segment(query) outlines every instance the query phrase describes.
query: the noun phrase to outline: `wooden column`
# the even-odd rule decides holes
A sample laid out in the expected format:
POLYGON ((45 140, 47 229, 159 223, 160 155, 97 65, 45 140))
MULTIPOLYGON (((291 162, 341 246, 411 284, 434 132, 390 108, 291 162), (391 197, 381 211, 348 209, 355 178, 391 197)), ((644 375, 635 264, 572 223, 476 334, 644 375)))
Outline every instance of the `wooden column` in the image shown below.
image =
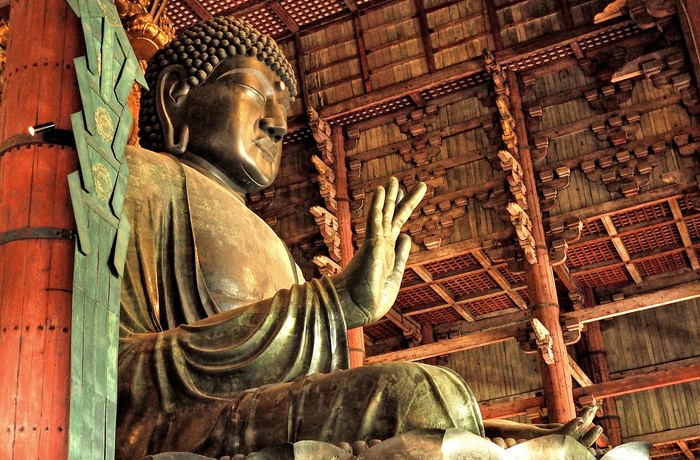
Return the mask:
MULTIPOLYGON (((352 237, 351 215, 349 205, 345 144, 342 127, 333 124, 332 131, 332 141, 335 154, 336 198, 338 208, 337 215, 339 226, 341 260, 340 265, 344 267, 348 264, 354 253, 352 237)), ((363 327, 348 330, 348 342, 350 350, 350 364, 351 368, 363 366, 365 354, 363 327)))
MULTIPOLYGON (((587 324, 586 329, 576 347, 581 360, 581 367, 595 384, 610 382, 610 374, 606 351, 601 329, 600 322, 592 322, 587 324)), ((620 420, 614 398, 610 397, 598 402, 604 415, 595 421, 602 427, 610 445, 614 447, 620 445, 622 441, 620 420)), ((595 306, 592 289, 586 288, 586 308, 595 306)))
POLYGON ((696 83, 700 82, 700 3, 693 0, 676 0, 677 4, 681 23, 685 38, 687 50, 690 56, 693 69, 695 75, 696 83))
POLYGON ((81 109, 73 63, 73 58, 84 53, 80 23, 65 0, 18 0, 11 4, 11 21, 0 121, 1 146, 0 151, 0 338, 0 459, 68 458, 68 415, 70 388, 71 294, 73 281, 74 223, 66 176, 77 168, 77 156, 73 148, 54 144, 35 138, 28 144, 27 127, 52 120, 57 128, 70 129, 70 114, 81 109))
POLYGON ((541 355, 539 360, 543 380, 545 399, 550 422, 567 422, 576 416, 572 395, 572 382, 568 364, 568 357, 559 318, 560 311, 552 268, 549 261, 548 251, 539 203, 533 166, 529 146, 517 76, 513 71, 508 70, 507 75, 510 91, 511 111, 516 125, 515 129, 518 139, 520 163, 523 168, 527 202, 529 208, 527 212, 532 222, 532 235, 535 240, 537 263, 533 265, 524 260, 525 272, 533 318, 537 319, 550 331, 553 341, 554 364, 547 365, 541 355))

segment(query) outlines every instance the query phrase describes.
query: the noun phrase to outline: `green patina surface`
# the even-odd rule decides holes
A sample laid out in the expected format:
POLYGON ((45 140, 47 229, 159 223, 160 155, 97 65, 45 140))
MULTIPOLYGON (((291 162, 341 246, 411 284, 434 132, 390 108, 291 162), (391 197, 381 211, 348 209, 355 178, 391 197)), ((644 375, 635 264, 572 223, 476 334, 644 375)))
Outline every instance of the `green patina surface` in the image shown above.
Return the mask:
POLYGON ((132 116, 127 105, 127 99, 134 82, 146 84, 137 61, 112 2, 92 0, 67 0, 81 22, 85 38, 86 56, 76 59, 75 64, 83 111, 73 114, 71 119, 81 168, 67 177, 69 184, 78 233, 78 239, 75 256, 71 353, 71 389, 69 439, 69 458, 105 459, 114 457, 117 382, 117 363, 121 277, 130 229, 129 223, 122 213, 128 173, 124 152, 132 122, 132 116))

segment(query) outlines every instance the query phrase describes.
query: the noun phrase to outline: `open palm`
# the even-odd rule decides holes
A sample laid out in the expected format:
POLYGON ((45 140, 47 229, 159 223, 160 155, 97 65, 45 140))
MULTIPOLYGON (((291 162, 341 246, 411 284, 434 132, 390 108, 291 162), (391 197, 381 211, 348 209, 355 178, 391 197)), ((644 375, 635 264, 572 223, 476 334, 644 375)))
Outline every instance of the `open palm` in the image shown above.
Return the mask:
POLYGON ((401 233, 401 228, 425 194, 426 188, 425 184, 419 182, 404 198, 397 180, 392 177, 385 188, 379 186, 374 193, 368 215, 365 241, 345 269, 339 274, 331 278, 339 293, 348 328, 369 324, 381 318, 391 307, 397 297, 410 248, 410 236, 401 233))

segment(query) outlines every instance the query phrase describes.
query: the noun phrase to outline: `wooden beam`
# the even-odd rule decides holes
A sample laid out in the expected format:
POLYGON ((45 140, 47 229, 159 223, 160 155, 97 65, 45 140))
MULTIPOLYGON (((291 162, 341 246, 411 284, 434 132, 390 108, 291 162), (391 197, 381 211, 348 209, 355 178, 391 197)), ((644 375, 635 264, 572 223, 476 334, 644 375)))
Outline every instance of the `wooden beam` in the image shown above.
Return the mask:
POLYGON ((695 250, 691 248, 693 245, 689 230, 685 222, 677 198, 669 199, 669 204, 673 217, 677 220, 676 224, 684 246, 686 249, 686 254, 694 271, 700 270, 700 263, 696 254, 695 250))
POLYGON ((407 349, 384 354, 376 356, 370 356, 365 359, 365 364, 371 364, 385 362, 410 361, 416 361, 464 350, 502 342, 510 339, 515 336, 519 335, 526 325, 516 324, 512 324, 501 327, 497 327, 490 330, 477 332, 463 336, 407 349))
POLYGON ((580 367, 570 355, 567 355, 568 359, 568 364, 571 374, 572 378, 582 387, 594 385, 592 381, 580 367))
POLYGON ((685 441, 678 441, 677 444, 687 459, 692 460, 696 460, 696 456, 692 453, 687 444, 685 441))
MULTIPOLYGON (((529 310, 480 320, 469 323, 458 323, 449 325, 449 330, 465 334, 461 336, 444 340, 428 345, 423 345, 406 350, 401 350, 380 355, 368 357, 365 362, 370 363, 422 360, 429 357, 443 355, 500 342, 523 335, 528 329, 528 324, 532 316, 529 310)), ((606 304, 562 314, 561 322, 574 319, 586 323, 598 321, 700 297, 700 281, 695 281, 656 291, 642 294, 606 304)), ((445 329, 438 326, 434 329, 436 333, 445 332, 439 329, 445 329)))
POLYGON ((651 433, 628 437, 624 438, 624 442, 647 442, 653 444, 662 444, 675 442, 681 440, 688 440, 700 438, 700 424, 659 432, 651 433))
POLYGON ((627 262, 630 262, 630 256, 624 244, 620 238, 616 236, 618 232, 610 216, 603 216, 601 220, 608 234, 612 237, 611 241, 622 261, 625 262, 625 267, 635 283, 640 284, 644 281, 643 280, 635 265, 627 262))
POLYGON ((565 313, 562 316, 562 320, 573 319, 577 319, 584 323, 602 320, 654 308, 661 306, 688 300, 700 297, 700 281, 693 281, 653 292, 646 293, 602 305, 597 306, 565 313))
POLYGON ((610 374, 610 378, 613 380, 648 374, 660 371, 665 371, 670 370, 679 366, 689 366, 695 364, 700 364, 700 356, 693 357, 665 363, 627 370, 610 374))
MULTIPOLYGON (((700 380, 700 364, 695 364, 688 366, 678 366, 672 369, 664 371, 596 384, 589 386, 573 389, 573 395, 575 399, 585 396, 593 396, 597 399, 619 396, 693 381, 700 380)), ((543 397, 531 397, 500 404, 485 405, 482 409, 482 417, 485 419, 511 417, 524 414, 528 408, 541 406, 543 402, 543 397)))

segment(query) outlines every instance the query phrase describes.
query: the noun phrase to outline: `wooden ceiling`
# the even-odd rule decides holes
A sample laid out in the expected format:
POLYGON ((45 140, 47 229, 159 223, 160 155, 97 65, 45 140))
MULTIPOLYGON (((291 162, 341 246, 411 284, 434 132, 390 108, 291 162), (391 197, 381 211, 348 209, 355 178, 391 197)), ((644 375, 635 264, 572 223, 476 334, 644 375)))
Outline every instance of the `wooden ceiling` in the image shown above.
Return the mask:
MULTIPOLYGON (((235 14, 277 39, 297 71, 302 94, 294 104, 280 178, 274 186, 249 198, 249 205, 286 240, 308 277, 317 270, 309 259, 334 252, 334 235, 307 211, 311 205, 329 206, 328 177, 311 160, 312 153, 323 158, 324 147, 306 112, 314 108, 323 123, 342 127, 347 160, 353 239, 358 245, 364 236, 365 202, 372 190, 393 174, 408 188, 418 179, 428 183, 429 193, 404 228, 414 237, 414 247, 395 306, 384 320, 365 328, 368 362, 427 359, 516 338, 526 348, 530 331, 529 290, 523 271, 525 255, 506 208, 517 196, 498 150, 504 149, 503 119, 495 100, 499 86, 487 69, 483 53, 490 50, 522 96, 522 110, 512 116, 523 119, 529 136, 517 142, 531 149, 544 228, 567 332, 572 338, 586 324, 700 296, 700 201, 698 186, 700 140, 697 51, 693 45, 685 0, 619 0, 606 9, 609 0, 305 0, 301 1, 169 0, 168 13, 178 29, 206 17, 235 14), (605 21, 593 20, 605 9, 605 21)), ((625 427, 630 439, 649 439, 655 442, 654 458, 692 458, 700 452, 700 422, 696 417, 687 427, 664 426, 643 436, 625 427)), ((693 381, 697 392, 700 337, 690 334, 687 350, 643 366, 682 366, 658 378, 667 385, 693 381)), ((621 377, 614 389, 609 382, 601 394, 617 396, 626 380, 621 377)), ((700 410, 700 404, 675 410, 700 410)), ((525 413, 505 410, 495 415, 525 413)))

